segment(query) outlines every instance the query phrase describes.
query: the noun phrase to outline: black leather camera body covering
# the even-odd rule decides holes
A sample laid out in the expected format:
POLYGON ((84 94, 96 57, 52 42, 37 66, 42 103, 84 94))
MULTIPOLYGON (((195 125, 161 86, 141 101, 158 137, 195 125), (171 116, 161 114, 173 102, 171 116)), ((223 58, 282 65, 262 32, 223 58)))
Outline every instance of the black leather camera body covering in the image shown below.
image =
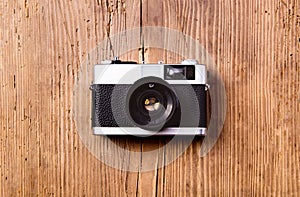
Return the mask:
MULTIPOLYGON (((127 96, 132 84, 93 84, 91 90, 92 88, 92 127, 135 127, 134 123, 130 120, 129 115, 126 109, 127 105, 126 100, 127 96)), ((174 114, 171 119, 167 122, 164 127, 207 127, 207 92, 205 84, 194 84, 190 85, 180 84, 170 84, 171 88, 174 92, 178 99, 179 105, 176 109, 174 114), (183 108, 191 121, 181 121, 182 111, 183 108), (200 120, 196 120, 198 123, 198 125, 194 125, 193 117, 196 117, 200 120), (194 96, 188 96, 190 95, 196 95, 194 96), (197 100, 195 101, 195 97, 197 100)))

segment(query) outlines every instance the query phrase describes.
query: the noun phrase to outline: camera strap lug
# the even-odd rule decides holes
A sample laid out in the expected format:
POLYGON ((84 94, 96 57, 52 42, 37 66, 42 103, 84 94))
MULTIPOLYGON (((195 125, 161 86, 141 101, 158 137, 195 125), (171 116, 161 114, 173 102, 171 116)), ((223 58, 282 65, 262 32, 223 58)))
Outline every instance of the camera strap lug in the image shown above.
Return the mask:
POLYGON ((94 90, 94 84, 90 85, 89 89, 92 91, 94 90))
POLYGON ((205 84, 205 91, 208 91, 210 89, 210 85, 209 84, 205 84))

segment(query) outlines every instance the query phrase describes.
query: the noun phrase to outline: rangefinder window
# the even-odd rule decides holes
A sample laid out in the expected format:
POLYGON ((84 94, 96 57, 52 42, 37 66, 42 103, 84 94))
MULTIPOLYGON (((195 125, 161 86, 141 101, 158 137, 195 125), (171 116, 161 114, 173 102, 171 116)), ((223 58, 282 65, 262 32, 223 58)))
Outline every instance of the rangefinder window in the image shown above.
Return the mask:
POLYGON ((193 65, 165 65, 164 70, 164 79, 167 80, 195 80, 195 66, 193 65))

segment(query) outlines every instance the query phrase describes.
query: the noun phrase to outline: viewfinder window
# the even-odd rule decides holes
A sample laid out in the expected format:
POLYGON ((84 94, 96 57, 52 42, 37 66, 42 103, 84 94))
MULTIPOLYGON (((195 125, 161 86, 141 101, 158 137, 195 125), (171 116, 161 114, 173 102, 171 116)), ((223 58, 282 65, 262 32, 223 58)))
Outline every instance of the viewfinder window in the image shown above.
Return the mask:
POLYGON ((195 80, 195 66, 193 65, 165 65, 164 72, 164 79, 167 80, 195 80))

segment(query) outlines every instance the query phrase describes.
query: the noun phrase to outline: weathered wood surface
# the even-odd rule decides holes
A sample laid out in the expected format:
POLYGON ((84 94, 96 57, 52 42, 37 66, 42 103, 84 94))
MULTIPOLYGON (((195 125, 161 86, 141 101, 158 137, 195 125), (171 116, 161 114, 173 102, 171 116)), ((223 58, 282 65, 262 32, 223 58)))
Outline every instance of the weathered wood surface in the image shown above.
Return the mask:
MULTIPOLYGON (((191 1, 128 0, 112 1, 46 1, 30 0, 18 1, 2 0, 0 4, 0 102, 0 125, 0 192, 1 196, 34 196, 38 194, 42 196, 208 196, 300 196, 300 190, 300 52, 300 0, 288 1, 232 1, 228 0, 216 1, 195 0, 191 1), (228 109, 224 129, 218 142, 212 151, 204 158, 198 158, 199 142, 193 143, 183 155, 166 167, 145 173, 133 173, 116 170, 105 165, 90 154, 80 140, 72 118, 72 93, 79 66, 86 56, 101 40, 119 32, 136 27, 149 26, 163 26, 179 30, 199 41, 212 56, 225 83, 228 101, 228 109)), ((158 49, 145 47, 145 51, 136 50, 124 55, 124 59, 141 60, 142 54, 147 62, 154 62, 162 59, 166 62, 178 62, 183 57, 158 49)), ((124 144, 134 150, 148 150, 163 142, 145 143, 141 142, 133 145, 124 144)), ((141 157, 141 165, 145 162, 141 157)))

